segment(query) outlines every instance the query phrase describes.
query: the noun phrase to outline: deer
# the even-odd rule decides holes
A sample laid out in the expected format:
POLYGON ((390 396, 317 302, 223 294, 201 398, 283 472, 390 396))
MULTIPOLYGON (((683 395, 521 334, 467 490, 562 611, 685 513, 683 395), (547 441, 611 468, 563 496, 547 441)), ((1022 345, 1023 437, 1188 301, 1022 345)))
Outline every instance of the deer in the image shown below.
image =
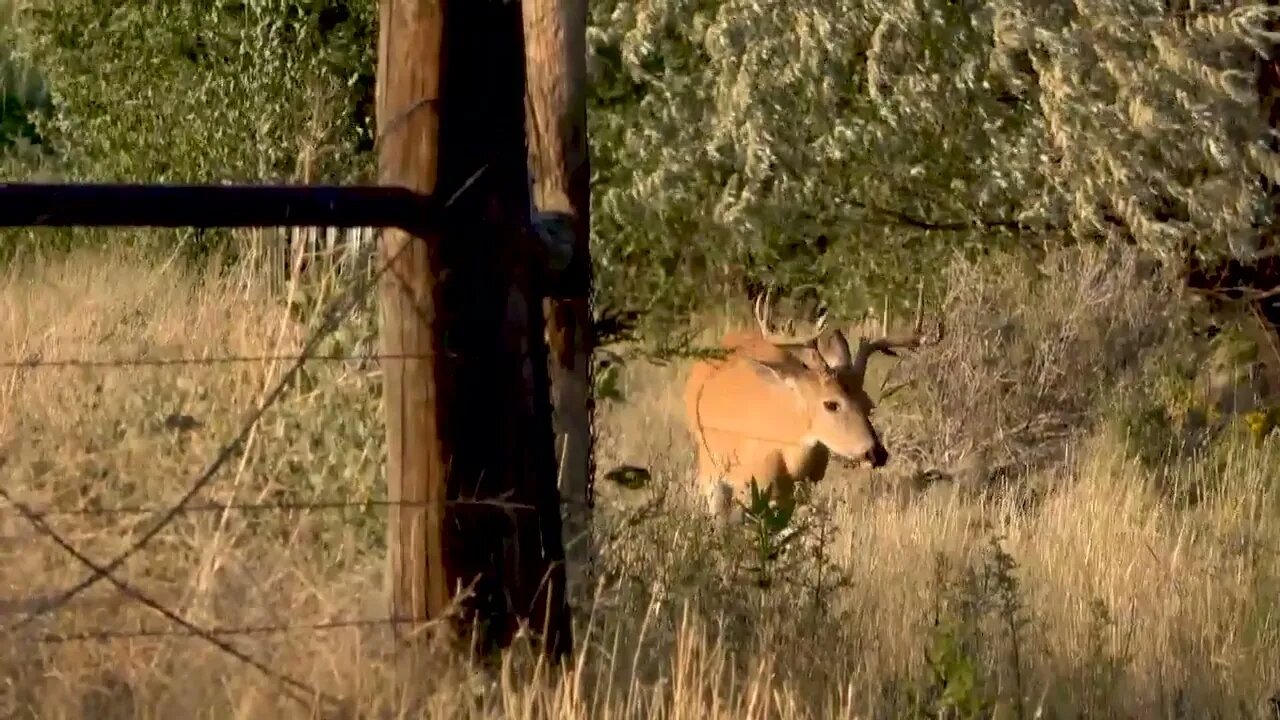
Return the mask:
POLYGON ((872 420, 875 405, 863 387, 868 360, 875 352, 897 357, 899 349, 915 349, 938 342, 942 336, 941 322, 934 338, 927 339, 922 332, 922 305, 918 305, 912 331, 891 336, 883 320, 880 338, 859 337, 854 351, 842 330, 826 328, 828 313, 823 309, 807 333, 777 333, 770 325, 768 292, 757 295, 753 308, 756 327, 728 332, 721 339, 722 358, 695 360, 689 371, 683 395, 687 427, 697 447, 696 481, 712 516, 726 523, 751 492, 752 485, 778 502, 794 503, 796 486, 806 481, 816 483, 824 479, 832 453, 854 464, 882 468, 891 459, 872 420))

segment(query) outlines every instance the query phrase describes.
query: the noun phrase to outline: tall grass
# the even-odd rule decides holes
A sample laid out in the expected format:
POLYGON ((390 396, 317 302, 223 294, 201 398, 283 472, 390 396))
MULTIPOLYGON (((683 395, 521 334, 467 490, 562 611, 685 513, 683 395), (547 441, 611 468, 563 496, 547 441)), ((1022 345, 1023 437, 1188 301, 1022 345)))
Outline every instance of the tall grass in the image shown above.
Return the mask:
MULTIPOLYGON (((392 648, 385 627, 364 627, 233 636, 230 642, 278 672, 350 701, 358 716, 668 718, 977 717, 1259 717, 1280 684, 1280 529, 1276 509, 1277 439, 1241 433, 1228 416, 1185 452, 1144 455, 1136 445, 1141 402, 1161 403, 1163 437, 1179 435, 1196 399, 1169 400, 1153 389, 1175 382, 1170 349, 1201 343, 1172 323, 1178 297, 1154 276, 1137 282, 1132 258, 1078 251, 1031 282, 1001 259, 954 267, 942 312, 955 330, 937 350, 894 368, 886 361, 872 369, 873 388, 886 376, 918 381, 883 404, 877 416, 896 452, 891 469, 875 474, 834 468, 802 512, 803 539, 770 558, 750 534, 711 535, 689 499, 692 448, 678 411, 683 365, 628 365, 622 377, 623 398, 601 408, 600 465, 645 465, 653 481, 637 490, 600 481, 601 584, 592 598, 578 598, 577 656, 554 672, 514 649, 496 669, 441 654, 431 658, 411 708, 391 685, 392 648), (1054 418, 1014 436, 1000 430, 1017 415, 1054 418), (984 443, 986 460, 968 462, 984 443)), ((381 510, 359 503, 382 496, 378 374, 360 363, 314 362, 197 501, 350 500, 351 508, 307 511, 186 513, 118 572, 121 578, 204 627, 298 624, 383 616, 381 510)), ((153 367, 24 367, 0 372, 0 452, 5 488, 37 507, 92 511, 47 520, 97 561, 110 559, 153 523, 157 514, 102 514, 103 507, 162 506, 180 495, 281 375, 283 361, 153 367)), ((300 287, 275 288, 253 269, 199 271, 122 252, 93 252, 25 263, 0 277, 0 356, 35 360, 289 355, 299 350, 321 299, 300 287)), ((300 717, 309 714, 261 673, 193 637, 74 639, 76 633, 168 627, 163 619, 101 583, 74 603, 2 638, 0 712, 6 717, 300 717)), ((86 571, 0 504, 0 621, 7 625, 86 571)), ((357 350, 373 330, 372 307, 360 307, 334 340, 336 350, 357 350)))

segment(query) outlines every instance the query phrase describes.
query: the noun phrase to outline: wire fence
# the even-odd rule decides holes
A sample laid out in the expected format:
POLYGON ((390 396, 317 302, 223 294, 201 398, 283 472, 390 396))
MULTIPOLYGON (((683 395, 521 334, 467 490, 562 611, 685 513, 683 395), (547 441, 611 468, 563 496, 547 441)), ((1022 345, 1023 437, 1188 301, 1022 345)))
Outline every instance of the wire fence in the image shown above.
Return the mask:
MULTIPOLYGON (((380 614, 302 618, 236 623, 197 620, 197 615, 122 573, 127 563, 151 547, 180 518, 199 516, 287 515, 291 513, 365 513, 415 505, 382 497, 320 497, 214 500, 202 496, 217 484, 219 476, 246 453, 246 444, 267 413, 283 401, 309 362, 354 364, 366 367, 390 360, 418 358, 422 355, 327 351, 325 343, 360 308, 369 306, 374 289, 387 278, 399 255, 375 261, 368 249, 368 235, 357 235, 363 245, 353 250, 329 247, 344 258, 342 267, 324 266, 314 269, 343 278, 339 284, 329 283, 334 294, 319 306, 296 352, 168 356, 150 348, 139 355, 95 356, 51 356, 47 351, 0 359, 0 384, 19 382, 26 374, 81 370, 104 372, 241 365, 284 364, 279 373, 197 471, 181 484, 182 492, 170 500, 105 504, 94 498, 72 498, 70 502, 24 497, 29 490, 13 480, 14 445, 23 441, 21 430, 0 445, 0 550, 16 545, 26 553, 38 543, 50 546, 82 572, 78 580, 52 591, 0 599, 0 634, 13 648, 25 643, 57 646, 81 643, 114 643, 153 640, 194 640, 261 674, 286 697, 307 707, 341 708, 344 701, 258 656, 245 645, 248 639, 296 634, 385 631, 387 641, 394 639, 393 629, 418 622, 380 614), (78 627, 101 618, 75 617, 73 611, 95 606, 89 593, 99 587, 108 587, 116 597, 150 613, 155 619, 118 616, 105 626, 78 627), (90 532, 123 545, 105 559, 91 556, 76 536, 77 520, 121 521, 120 526, 95 524, 90 532), (6 533, 14 524, 5 520, 20 519, 26 534, 6 533), (60 628, 63 615, 74 621, 60 628), (69 530, 59 524, 69 522, 76 528, 69 530)), ((528 511, 534 508, 498 498, 471 499, 466 497, 450 500, 449 505, 481 504, 497 511, 528 511)), ((176 412, 164 420, 169 429, 183 431, 200 425, 196 419, 176 412)), ((340 235, 322 233, 303 237, 341 240, 340 235)))
MULTIPOLYGON (((201 623, 121 575, 122 568, 182 517, 217 514, 250 515, 384 510, 409 505, 382 497, 331 497, 210 500, 199 497, 215 484, 215 478, 236 459, 267 412, 279 403, 308 362, 374 364, 388 360, 417 358, 421 355, 323 351, 324 343, 371 295, 398 258, 392 256, 372 265, 367 273, 354 261, 339 271, 345 280, 322 306, 297 352, 184 356, 48 357, 40 353, 0 360, 0 368, 15 377, 23 373, 68 370, 116 371, 151 368, 218 367, 240 364, 285 363, 283 370, 198 472, 189 477, 180 496, 166 502, 143 502, 106 505, 96 502, 64 504, 26 499, 9 482, 0 482, 0 521, 4 515, 19 517, 34 534, 23 536, 6 535, 0 522, 0 541, 47 541, 84 571, 79 580, 52 594, 0 601, 0 633, 40 644, 103 643, 169 638, 197 640, 254 669, 273 682, 288 697, 307 705, 317 698, 327 705, 341 701, 256 657, 236 643, 244 638, 306 633, 392 629, 411 621, 393 617, 331 617, 307 621, 224 624, 201 623), (70 608, 97 586, 109 586, 122 597, 162 618, 163 622, 69 630, 50 629, 44 621, 70 608), (78 518, 128 519, 132 524, 120 538, 125 546, 106 560, 90 558, 57 523, 78 518)), ((369 234, 356 235, 361 245, 353 250, 341 249, 339 234, 327 233, 308 236, 326 239, 342 257, 371 261, 369 234)), ((461 498, 451 504, 478 503, 505 511, 532 510, 528 506, 491 499, 476 500, 461 498)), ((744 438, 777 442, 777 439, 744 433, 739 429, 703 425, 704 429, 736 434, 744 438)), ((175 430, 189 429, 197 421, 177 413, 165 420, 175 430)), ((0 472, 5 472, 13 442, 0 446, 0 472)))
MULTIPOLYGON (((307 361, 368 362, 383 359, 369 354, 359 355, 320 352, 321 343, 368 297, 398 257, 390 257, 370 273, 343 271, 351 280, 318 313, 319 321, 296 353, 246 356, 163 358, 134 357, 100 358, 45 358, 37 355, 0 361, 0 368, 17 371, 81 368, 98 369, 151 367, 216 366, 237 363, 288 362, 284 371, 199 473, 188 481, 185 492, 170 504, 109 507, 39 507, 22 499, 6 483, 0 484, 0 496, 8 510, 18 513, 41 538, 52 543, 86 571, 81 580, 51 596, 6 603, 18 618, 0 616, 0 632, 45 644, 169 637, 197 638, 273 680, 287 696, 305 705, 317 697, 326 704, 340 704, 338 699, 255 658, 231 642, 232 638, 306 631, 311 632, 380 627, 390 628, 405 621, 392 617, 331 619, 319 622, 259 624, 236 627, 203 627, 117 574, 124 564, 143 550, 180 516, 196 513, 314 512, 390 506, 389 500, 336 498, 313 501, 233 502, 195 502, 197 497, 242 448, 265 413, 280 401, 307 361), (111 628, 61 633, 50 630, 33 634, 28 629, 39 620, 65 609, 101 582, 111 586, 121 595, 167 619, 167 625, 127 629, 111 628), (87 516, 138 516, 149 520, 146 529, 130 541, 125 549, 103 563, 90 558, 53 524, 54 519, 87 516)), ((352 249, 342 248, 343 261, 368 258, 373 234, 367 231, 352 235, 357 240, 352 249)), ((340 235, 336 232, 302 234, 304 241, 324 240, 322 249, 337 253, 340 235)), ((0 447, 0 470, 7 461, 10 447, 0 447)))

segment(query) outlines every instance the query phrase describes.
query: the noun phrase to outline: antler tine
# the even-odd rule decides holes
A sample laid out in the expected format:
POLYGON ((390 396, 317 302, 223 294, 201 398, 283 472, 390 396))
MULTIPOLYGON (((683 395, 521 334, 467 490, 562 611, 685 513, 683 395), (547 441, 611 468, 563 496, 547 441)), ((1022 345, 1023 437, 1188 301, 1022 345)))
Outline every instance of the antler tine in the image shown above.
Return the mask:
POLYGON ((903 334, 891 335, 883 328, 881 337, 874 340, 862 340, 852 364, 852 370, 859 378, 865 373, 866 365, 870 355, 875 352, 896 356, 894 348, 917 348, 926 344, 923 332, 923 280, 918 287, 918 297, 915 321, 911 332, 903 334))
POLYGON ((813 319, 813 328, 814 338, 820 335, 827 327, 827 310, 823 310, 822 313, 818 313, 818 317, 813 319))
POLYGON ((754 302, 754 316, 763 336, 768 337, 770 333, 769 326, 769 297, 771 290, 767 289, 757 296, 754 302))
POLYGON ((756 321, 765 340, 779 347, 805 347, 812 346, 825 329, 828 317, 825 311, 815 320, 813 328, 809 332, 797 335, 793 333, 778 333, 773 331, 770 326, 769 319, 770 312, 768 299, 771 292, 770 288, 757 297, 755 304, 755 313, 756 321))

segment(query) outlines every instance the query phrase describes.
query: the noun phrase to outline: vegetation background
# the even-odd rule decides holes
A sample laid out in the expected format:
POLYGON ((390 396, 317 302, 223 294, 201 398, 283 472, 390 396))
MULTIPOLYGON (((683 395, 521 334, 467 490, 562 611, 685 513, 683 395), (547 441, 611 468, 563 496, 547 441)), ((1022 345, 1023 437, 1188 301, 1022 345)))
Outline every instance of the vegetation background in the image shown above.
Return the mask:
MULTIPOLYGON (((581 598, 580 658, 569 675, 529 672, 516 652, 496 671, 445 659, 427 686, 432 717, 917 717, 1266 717, 1280 682, 1280 540, 1277 489, 1280 358, 1270 277, 1277 165, 1267 60, 1278 38, 1277 10, 1266 2, 987 0, 592 0, 590 42, 593 239, 599 308, 641 311, 637 334, 603 353, 600 465, 648 468, 643 488, 600 479, 604 580, 595 598, 581 598), (747 292, 774 285, 800 307, 807 292, 851 324, 869 308, 905 313, 924 279, 927 312, 946 316, 946 342, 873 374, 894 466, 874 476, 837 470, 794 519, 759 508, 742 537, 708 538, 685 496, 692 452, 676 409, 684 353, 742 318, 747 292), (1225 259, 1252 269, 1252 295, 1197 287, 1225 259), (782 549, 785 525, 803 531, 782 549)), ((203 466, 282 372, 282 364, 97 369, 39 367, 41 359, 296 353, 324 302, 350 282, 342 272, 284 275, 270 233, 37 231, 1 234, 0 343, 5 359, 33 361, 0 371, 0 460, 12 491, 59 512, 48 521, 104 559, 145 529, 148 515, 106 509, 162 506, 203 466)), ((7 177, 158 181, 362 182, 373 178, 374 0, 8 0, 1 7, 0 163, 7 177)), ((121 571, 124 577, 203 625, 231 627, 377 616, 381 544, 378 372, 358 363, 318 363, 302 373, 207 498, 221 503, 346 500, 333 512, 192 513, 121 571)), ((158 627, 149 611, 105 591, 20 631, 2 630, 0 705, 8 716, 254 716, 301 711, 256 671, 189 637, 100 637, 158 627)), ((355 699, 363 712, 394 709, 379 628, 232 634, 236 646, 308 684, 355 699)), ((0 617, 73 582, 78 568, 0 504, 0 617)), ((377 314, 362 304, 330 342, 335 354, 368 348, 377 314)))

